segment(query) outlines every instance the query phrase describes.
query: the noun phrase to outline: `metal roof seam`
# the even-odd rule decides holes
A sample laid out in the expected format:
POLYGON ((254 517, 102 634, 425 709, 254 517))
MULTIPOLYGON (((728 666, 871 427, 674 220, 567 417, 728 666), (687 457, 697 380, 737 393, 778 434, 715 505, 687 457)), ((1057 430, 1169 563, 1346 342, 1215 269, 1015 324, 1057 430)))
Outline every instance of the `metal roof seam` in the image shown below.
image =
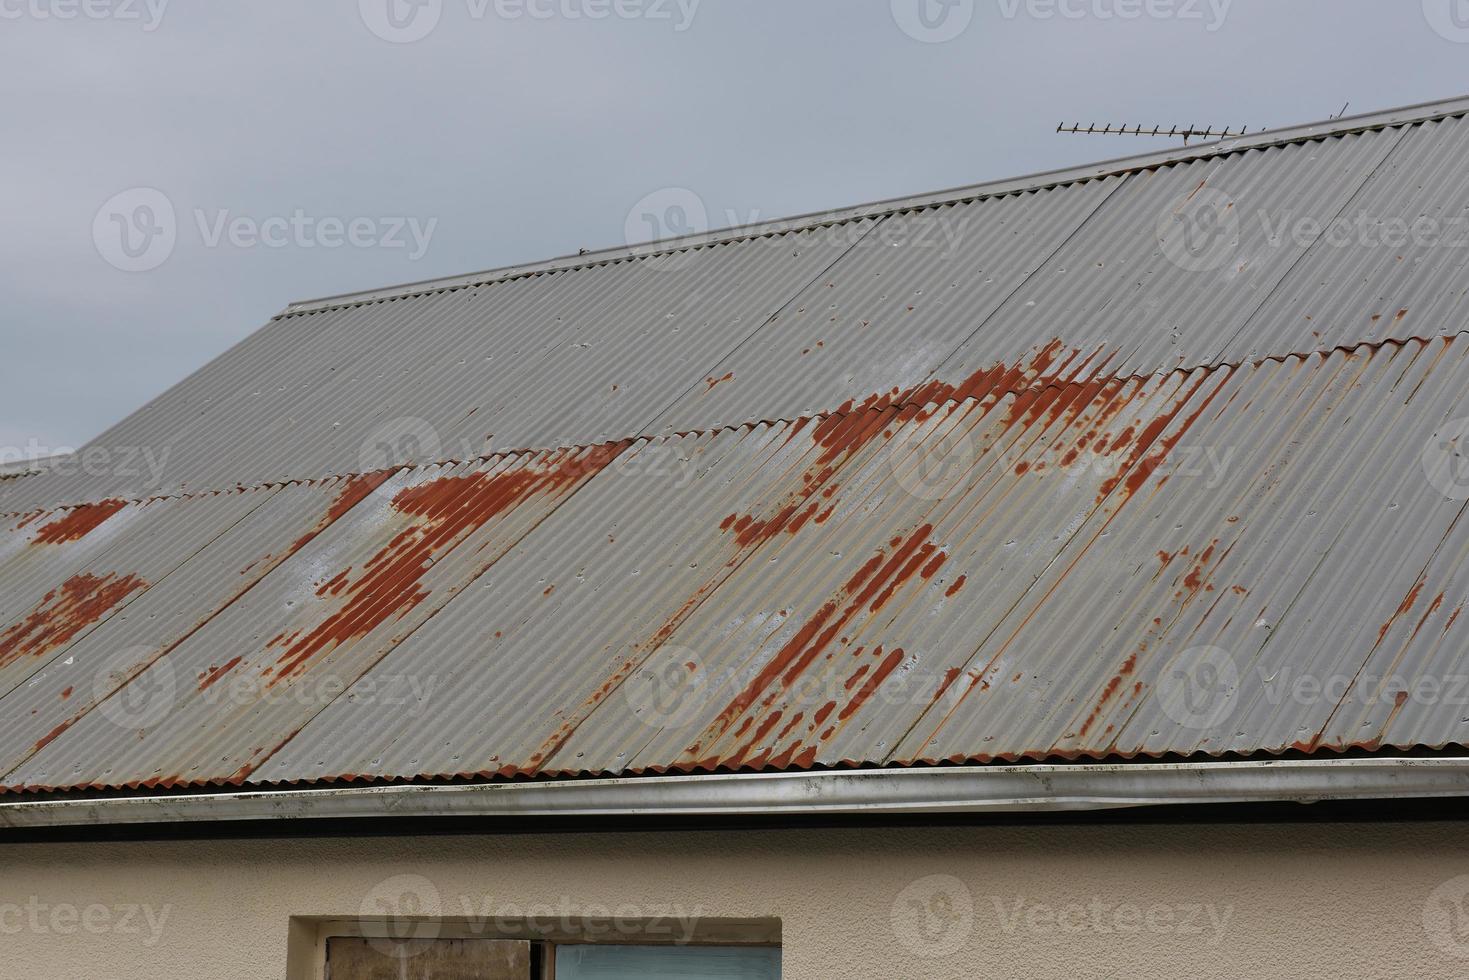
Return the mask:
MULTIPOLYGON (((390 466, 386 471, 392 473, 427 466, 454 465, 534 455, 553 449, 589 449, 611 446, 627 440, 665 443, 674 439, 712 435, 770 425, 818 422, 826 419, 843 418, 865 412, 961 403, 971 395, 934 398, 900 398, 865 407, 859 400, 849 399, 851 407, 840 406, 829 411, 724 424, 660 434, 641 434, 595 443, 546 447, 522 447, 483 454, 438 458, 390 466)), ((1157 371, 1097 375, 1095 380, 1123 383, 1158 379, 1191 372, 1260 367, 1268 363, 1283 364, 1292 359, 1321 358, 1363 350, 1375 352, 1390 348, 1401 349, 1412 343, 1424 344, 1469 334, 1469 327, 1444 333, 1391 337, 1338 344, 1315 350, 1266 354, 1246 359, 1182 365, 1157 371)), ((45 513, 74 510, 114 499, 131 505, 173 500, 188 500, 294 486, 323 486, 332 482, 367 475, 361 470, 303 478, 267 481, 262 484, 133 497, 111 495, 97 500, 83 500, 47 507, 0 512, 0 519, 23 518, 45 513)), ((1051 378, 1037 384, 1006 388, 1005 395, 1059 389, 1071 382, 1051 378)), ((914 388, 921 395, 925 384, 914 388)), ((873 394, 868 399, 880 399, 881 395, 873 394)))

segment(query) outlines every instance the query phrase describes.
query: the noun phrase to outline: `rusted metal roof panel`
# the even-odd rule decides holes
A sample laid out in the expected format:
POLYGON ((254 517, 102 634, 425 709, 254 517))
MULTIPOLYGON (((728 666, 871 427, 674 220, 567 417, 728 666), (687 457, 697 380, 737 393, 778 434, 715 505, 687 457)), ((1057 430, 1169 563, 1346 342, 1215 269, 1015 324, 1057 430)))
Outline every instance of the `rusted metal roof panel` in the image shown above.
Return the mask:
MULTIPOLYGON (((1404 136, 1402 129, 1389 129, 1194 161, 1133 174, 1064 247, 1006 303, 936 375, 951 382, 998 361, 1010 361, 1057 338, 1097 356, 1078 366, 1078 376, 1129 374, 1220 363, 1230 340, 1254 318, 1268 315, 1276 288, 1313 245, 1310 237, 1283 232, 1313 218, 1325 224, 1340 212, 1404 136)), ((1274 327, 1260 355, 1316 350, 1321 344, 1307 321, 1274 327)))
MULTIPOLYGON (((428 467, 362 478, 371 494, 354 493, 352 505, 262 579, 148 666, 121 690, 167 691, 165 707, 120 732, 115 710, 86 712, 6 779, 29 789, 82 785, 164 786, 240 782, 398 643, 408 637, 562 501, 614 459, 623 447, 614 445, 493 459, 451 467, 428 467)), ((429 676, 419 668, 400 676, 388 697, 415 690, 414 679, 429 676)))
POLYGON ((132 467, 85 475, 38 475, 21 494, 0 498, 0 510, 19 510, 60 500, 167 493, 319 477, 393 465, 469 459, 500 451, 590 444, 635 435, 689 390, 703 386, 708 370, 871 229, 872 222, 859 221, 834 229, 817 229, 398 300, 277 319, 262 333, 96 440, 122 458, 144 445, 162 468, 156 485, 147 485, 154 468, 132 467))
POLYGON ((711 368, 708 378, 662 416, 649 432, 666 433, 776 419, 795 419, 825 412, 856 396, 921 385, 1117 190, 1123 180, 1111 178, 1027 193, 917 210, 884 218, 877 227, 735 351, 711 368))
POLYGON ((102 717, 118 725, 117 736, 130 734, 133 723, 167 710, 177 678, 156 674, 121 693, 147 667, 199 630, 226 607, 245 596, 262 578, 368 493, 376 478, 346 479, 231 494, 153 502, 147 509, 156 523, 108 554, 110 564, 128 568, 148 567, 149 586, 70 645, 56 645, 0 671, 0 768, 14 768, 55 739, 99 705, 102 717), (164 574, 158 568, 158 558, 172 552, 178 564, 164 574))
POLYGON ((1155 162, 1127 173, 887 211, 845 221, 290 313, 108 434, 163 466, 155 487, 133 466, 44 473, 0 485, 0 787, 14 791, 928 764, 954 761, 1437 748, 1466 743, 1458 633, 1469 592, 1465 253, 1446 240, 1334 241, 1330 216, 1376 231, 1414 214, 1446 233, 1469 219, 1465 120, 1447 117, 1155 162), (948 257, 918 247, 935 225, 948 257), (1197 238, 1202 220, 1223 220, 1224 236, 1197 238))
POLYGON ((8 693, 38 669, 66 652, 78 641, 132 605, 140 597, 270 495, 266 493, 254 498, 239 494, 214 495, 193 501, 186 507, 158 501, 136 504, 114 501, 35 516, 5 539, 5 558, 0 566, 0 667, 0 694, 8 693))
MULTIPOLYGON (((1137 378, 1067 382, 1029 370, 958 402, 874 408, 842 416, 684 437, 674 452, 698 477, 649 479, 631 460, 601 475, 377 669, 416 664, 451 693, 405 712, 339 699, 253 778, 265 783, 370 777, 657 772, 1086 757, 1397 747, 1419 745, 1410 735, 1388 743, 1384 718, 1346 723, 1353 701, 1327 695, 1389 657, 1410 692, 1442 675, 1413 672, 1409 639, 1448 658, 1455 611, 1465 600, 1463 502, 1443 496, 1418 463, 1444 418, 1462 414, 1469 353, 1462 340, 1413 342, 1137 378), (339 740, 355 764, 339 773, 321 748, 339 740), (1327 691, 1304 703, 1293 685, 1320 678, 1327 691), (1392 542, 1392 561, 1368 561, 1392 542)), ((1458 707, 1436 702, 1407 715, 1452 742, 1464 736, 1458 707)), ((1397 705, 1397 688, 1371 705, 1397 705)))
POLYGON ((953 383, 995 363, 1016 363, 1056 338, 1091 355, 1074 367, 1094 374, 1131 374, 1323 349, 1362 340, 1447 335, 1460 327, 1466 248, 1447 247, 1443 238, 1469 237, 1458 161, 1469 137, 1465 119, 1424 113, 1426 121, 1332 134, 1151 164, 1119 175, 905 209, 782 233, 757 235, 660 255, 625 258, 286 315, 88 446, 118 463, 85 474, 48 472, 0 485, 0 512, 335 475, 370 467, 462 460, 493 452, 576 445, 829 411, 848 399, 937 379, 953 383), (135 465, 143 449, 159 467, 135 465))
MULTIPOLYGON (((1427 478, 1421 462, 1444 418, 1461 416, 1468 368, 1463 337, 1270 361, 1232 374, 1174 452, 1193 446, 1201 453, 1183 473, 1161 468, 1140 483, 1129 506, 1074 536, 1025 596, 998 621, 964 667, 968 681, 952 704, 937 706, 912 728, 897 751, 905 759, 1273 752, 1419 744, 1417 737, 1390 743, 1380 717, 1369 728, 1350 704, 1350 687, 1372 664, 1418 643, 1420 653, 1402 657, 1407 684, 1434 679, 1429 652, 1442 636, 1458 603, 1446 568, 1429 596, 1423 577, 1432 557, 1449 560, 1461 550, 1463 500, 1447 496, 1427 478), (1444 615, 1416 629, 1435 602, 1444 615)), ((1434 718, 1435 747, 1464 736, 1461 707, 1440 700, 1419 710, 1434 718)))

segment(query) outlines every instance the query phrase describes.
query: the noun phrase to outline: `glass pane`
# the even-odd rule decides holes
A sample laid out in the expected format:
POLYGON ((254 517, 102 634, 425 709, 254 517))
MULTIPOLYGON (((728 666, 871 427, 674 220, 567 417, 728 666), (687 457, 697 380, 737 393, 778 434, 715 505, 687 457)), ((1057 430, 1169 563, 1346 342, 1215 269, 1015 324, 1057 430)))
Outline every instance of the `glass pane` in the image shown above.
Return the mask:
POLYGON ((556 980, 779 980, 781 973, 781 950, 772 948, 578 946, 561 946, 556 949, 556 980))

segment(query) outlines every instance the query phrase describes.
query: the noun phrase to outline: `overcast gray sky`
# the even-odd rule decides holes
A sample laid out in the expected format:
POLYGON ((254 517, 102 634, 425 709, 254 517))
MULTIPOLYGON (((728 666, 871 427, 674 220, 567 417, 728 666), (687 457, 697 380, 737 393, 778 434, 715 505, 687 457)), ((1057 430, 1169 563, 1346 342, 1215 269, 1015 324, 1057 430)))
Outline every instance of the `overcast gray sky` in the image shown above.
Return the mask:
POLYGON ((1459 95, 1469 88, 1469 0, 308 0, 0 0, 0 210, 4 231, 0 281, 0 460, 79 445, 248 334, 293 300, 477 270, 625 242, 648 195, 665 215, 668 187, 692 190, 714 227, 920 192, 1167 147, 1166 141, 1055 135, 1059 120, 1278 126, 1328 117, 1350 100, 1352 113, 1459 95))

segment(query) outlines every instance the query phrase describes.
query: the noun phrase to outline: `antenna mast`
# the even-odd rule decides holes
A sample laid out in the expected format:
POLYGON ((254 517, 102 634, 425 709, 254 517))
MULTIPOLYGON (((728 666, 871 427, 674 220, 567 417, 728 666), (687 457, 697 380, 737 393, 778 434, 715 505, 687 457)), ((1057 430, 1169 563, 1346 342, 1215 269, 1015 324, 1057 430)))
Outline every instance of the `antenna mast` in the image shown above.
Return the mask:
POLYGON ((1100 126, 1093 124, 1083 127, 1078 123, 1071 126, 1064 123, 1057 126, 1056 133, 1070 133, 1086 135, 1122 135, 1167 138, 1182 138, 1186 146, 1191 138, 1225 138, 1244 135, 1251 131, 1246 127, 1234 128, 1190 125, 1182 127, 1176 125, 1166 128, 1159 126, 1147 127, 1142 125, 1100 126))

